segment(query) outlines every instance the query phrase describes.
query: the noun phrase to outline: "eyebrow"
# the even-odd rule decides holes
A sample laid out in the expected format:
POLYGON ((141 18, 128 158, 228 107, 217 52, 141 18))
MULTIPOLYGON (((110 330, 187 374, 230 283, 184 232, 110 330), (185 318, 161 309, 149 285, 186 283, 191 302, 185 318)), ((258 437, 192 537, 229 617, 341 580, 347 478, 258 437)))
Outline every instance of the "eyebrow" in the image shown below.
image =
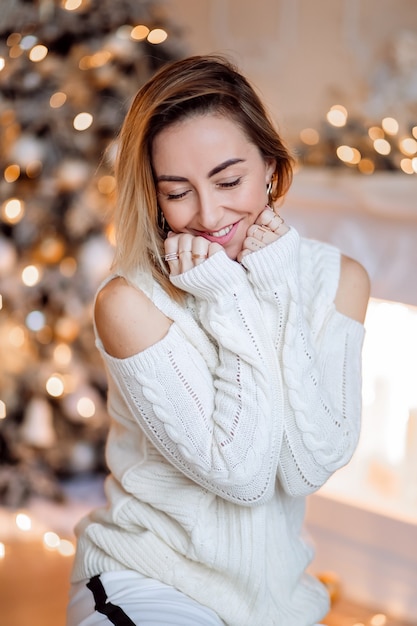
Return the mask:
MULTIPOLYGON (((231 158, 221 163, 210 170, 208 174, 208 179, 226 169, 232 165, 242 162, 244 162, 244 159, 238 158, 231 158)), ((157 177, 156 182, 188 182, 188 179, 184 177, 172 175, 162 175, 157 177)))

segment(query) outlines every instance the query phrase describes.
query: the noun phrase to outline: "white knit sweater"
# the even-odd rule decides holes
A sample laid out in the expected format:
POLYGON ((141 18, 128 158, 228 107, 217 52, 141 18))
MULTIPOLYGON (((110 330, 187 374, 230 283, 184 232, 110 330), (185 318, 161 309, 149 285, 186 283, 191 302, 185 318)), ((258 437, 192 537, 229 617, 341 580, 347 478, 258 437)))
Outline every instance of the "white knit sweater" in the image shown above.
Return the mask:
POLYGON ((317 490, 333 472, 348 462, 358 441, 360 418, 362 325, 336 311, 334 303, 340 272, 340 252, 328 245, 300 238, 293 228, 282 239, 244 258, 243 266, 220 252, 186 273, 172 278, 172 282, 190 294, 184 307, 176 303, 153 281, 136 276, 135 282, 174 323, 162 341, 127 359, 112 358, 96 338, 108 373, 108 406, 112 421, 107 448, 107 459, 111 474, 105 483, 109 506, 91 514, 77 526, 78 546, 73 575, 74 582, 107 570, 131 569, 174 586, 214 610, 228 626, 310 626, 320 620, 329 608, 326 590, 313 578, 304 574, 313 553, 301 537, 305 496, 317 490))

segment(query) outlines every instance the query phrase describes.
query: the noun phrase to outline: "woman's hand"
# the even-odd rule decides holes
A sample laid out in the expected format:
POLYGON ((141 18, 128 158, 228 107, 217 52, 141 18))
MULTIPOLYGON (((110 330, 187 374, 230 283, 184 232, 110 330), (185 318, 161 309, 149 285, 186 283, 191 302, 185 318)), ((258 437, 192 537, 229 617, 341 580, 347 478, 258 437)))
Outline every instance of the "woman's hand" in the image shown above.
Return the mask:
POLYGON ((222 246, 215 242, 211 242, 200 236, 196 236, 186 233, 181 233, 177 234, 169 232, 164 244, 165 248, 165 259, 168 263, 171 275, 178 275, 187 271, 198 265, 217 252, 223 250, 222 246))
POLYGON ((289 228, 284 222, 282 218, 269 207, 266 207, 260 214, 254 224, 249 227, 247 232, 247 236, 243 243, 242 249, 237 258, 240 263, 244 256, 258 250, 275 241, 288 232, 289 228))

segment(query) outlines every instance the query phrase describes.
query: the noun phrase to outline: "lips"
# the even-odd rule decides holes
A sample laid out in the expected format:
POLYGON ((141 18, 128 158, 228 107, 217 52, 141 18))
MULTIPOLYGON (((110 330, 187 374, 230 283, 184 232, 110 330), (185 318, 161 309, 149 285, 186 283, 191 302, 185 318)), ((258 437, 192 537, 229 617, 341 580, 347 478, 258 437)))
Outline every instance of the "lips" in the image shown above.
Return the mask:
POLYGON ((212 242, 216 242, 222 245, 227 244, 233 237, 235 233, 238 226, 238 222, 234 223, 236 224, 229 225, 217 231, 207 232, 200 232, 199 235, 212 242))

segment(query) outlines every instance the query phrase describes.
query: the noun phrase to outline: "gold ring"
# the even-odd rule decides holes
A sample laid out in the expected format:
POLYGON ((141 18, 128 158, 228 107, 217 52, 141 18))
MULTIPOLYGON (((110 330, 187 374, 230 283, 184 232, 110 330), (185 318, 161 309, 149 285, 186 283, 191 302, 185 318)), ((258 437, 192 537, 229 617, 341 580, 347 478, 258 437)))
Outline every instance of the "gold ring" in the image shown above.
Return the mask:
POLYGON ((164 259, 166 261, 175 261, 179 259, 179 255, 175 252, 172 252, 165 254, 164 259))
POLYGON ((194 254, 193 252, 192 257, 192 259, 195 260, 202 259, 206 259, 207 257, 207 255, 199 254, 194 254))

